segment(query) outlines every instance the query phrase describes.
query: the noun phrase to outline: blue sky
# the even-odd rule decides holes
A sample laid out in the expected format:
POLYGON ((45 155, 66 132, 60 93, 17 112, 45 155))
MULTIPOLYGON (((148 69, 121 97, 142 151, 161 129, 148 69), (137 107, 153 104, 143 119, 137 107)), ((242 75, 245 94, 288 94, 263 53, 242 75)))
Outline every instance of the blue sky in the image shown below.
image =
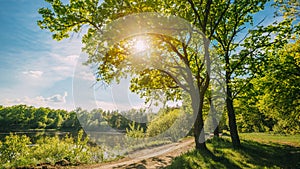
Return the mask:
POLYGON ((0 64, 0 94, 0 105, 11 106, 9 105, 23 104, 32 105, 38 107, 42 106, 63 109, 72 110, 76 107, 81 107, 88 109, 99 107, 105 109, 126 109, 129 107, 139 106, 140 102, 136 96, 132 96, 128 90, 124 90, 121 86, 127 86, 125 80, 119 87, 112 85, 111 87, 94 89, 93 85, 95 81, 91 70, 81 65, 85 58, 81 54, 81 48, 82 46, 80 36, 75 34, 69 39, 58 42, 52 39, 50 31, 45 30, 41 30, 36 23, 41 18, 37 11, 41 7, 45 7, 50 6, 42 0, 0 0, 0 55, 1 59, 0 64))
POLYGON ((0 21, 1 25, 0 30, 0 55, 1 59, 0 64, 0 70, 1 74, 0 83, 0 104, 4 105, 27 104, 37 106, 47 106, 55 108, 70 109, 74 108, 72 96, 72 83, 74 67, 81 52, 81 42, 79 37, 75 36, 71 39, 69 39, 59 42, 52 40, 51 35, 48 31, 42 30, 37 26, 36 21, 41 18, 37 12, 38 8, 49 5, 41 0, 37 1, 29 0, 0 0, 0 21))
MULTIPOLYGON (((71 38, 59 42, 52 40, 51 33, 46 30, 41 30, 35 22, 41 18, 37 12, 38 8, 48 6, 48 4, 42 0, 0 0, 0 70, 1 74, 0 83, 0 105, 8 106, 18 104, 26 104, 38 107, 43 106, 70 110, 80 106, 84 108, 90 108, 96 106, 104 108, 110 108, 114 107, 112 95, 118 91, 125 91, 119 88, 115 87, 113 92, 111 87, 103 91, 97 91, 98 98, 95 103, 95 91, 92 85, 94 81, 92 74, 89 70, 80 66, 76 66, 78 60, 81 56, 81 37, 76 35, 71 38), (73 79, 77 84, 75 95, 73 92, 73 79), (75 81, 74 79, 74 70, 75 71, 75 81), (73 95, 76 97, 74 102, 73 95)), ((267 11, 257 16, 257 19, 268 16, 268 23, 272 20, 271 15, 273 11, 267 11)), ((122 94, 126 102, 125 106, 129 104, 128 97, 128 91, 122 94)), ((134 96, 131 98, 136 101, 138 99, 134 96)))

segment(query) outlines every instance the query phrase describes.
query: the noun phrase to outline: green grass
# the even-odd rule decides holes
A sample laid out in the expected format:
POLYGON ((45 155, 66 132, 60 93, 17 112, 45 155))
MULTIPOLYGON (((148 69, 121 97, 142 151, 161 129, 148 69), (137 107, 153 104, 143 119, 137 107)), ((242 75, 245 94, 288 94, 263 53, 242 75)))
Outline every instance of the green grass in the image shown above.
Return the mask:
POLYGON ((287 135, 279 134, 261 133, 240 133, 240 138, 246 140, 250 140, 259 142, 264 143, 269 143, 267 144, 275 143, 287 145, 298 147, 300 147, 300 134, 296 135, 287 135))
POLYGON ((238 149, 233 149, 228 137, 217 139, 208 140, 207 145, 210 152, 200 152, 193 150, 178 157, 174 159, 171 165, 166 168, 170 169, 174 169, 181 168, 179 169, 218 168, 265 168, 300 168, 300 152, 299 141, 299 135, 291 136, 287 136, 275 135, 263 133, 253 133, 249 134, 241 134, 242 144, 242 148, 238 149))

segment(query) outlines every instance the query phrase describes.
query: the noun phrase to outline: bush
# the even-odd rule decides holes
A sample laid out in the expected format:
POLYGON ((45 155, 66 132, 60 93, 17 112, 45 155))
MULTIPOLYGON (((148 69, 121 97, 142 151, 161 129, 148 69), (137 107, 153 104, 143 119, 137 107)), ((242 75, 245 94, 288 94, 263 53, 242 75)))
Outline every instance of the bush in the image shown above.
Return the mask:
POLYGON ((182 137, 186 136, 189 130, 188 125, 189 127, 189 119, 188 121, 189 114, 186 114, 179 109, 174 109, 161 115, 149 123, 147 130, 147 136, 152 137, 156 137, 154 136, 160 135, 163 137, 172 139, 170 140, 172 141, 176 141, 182 137), (176 120, 179 119, 181 120, 176 120))
POLYGON ((9 134, 11 135, 5 137, 5 141, 2 143, 0 143, 0 161, 2 165, 3 163, 3 167, 8 167, 27 166, 33 163, 33 162, 30 157, 30 149, 28 145, 31 145, 30 138, 24 135, 22 136, 15 135, 13 134, 9 134))
POLYGON ((145 134, 144 129, 138 124, 137 126, 135 122, 131 123, 133 124, 129 124, 129 128, 126 128, 126 138, 125 143, 128 148, 132 148, 132 145, 136 146, 142 144, 146 141, 145 138, 145 134))
MULTIPOLYGON (((77 165, 81 163, 93 163, 94 161, 92 156, 91 147, 88 146, 87 141, 88 143, 88 138, 83 139, 83 131, 81 130, 78 134, 76 141, 72 138, 67 136, 64 139, 60 140, 57 136, 55 137, 46 137, 41 139, 37 141, 38 147, 37 145, 34 149, 34 158, 36 158, 39 162, 44 163, 49 163, 54 164, 59 161, 66 160, 72 165, 77 165)), ((101 152, 100 157, 96 158, 103 160, 103 151, 98 149, 97 151, 101 152)))
POLYGON ((138 138, 144 138, 145 136, 144 129, 139 125, 135 125, 135 122, 131 123, 133 124, 129 124, 129 128, 130 129, 126 128, 126 135, 127 137, 138 138))
POLYGON ((31 146, 30 138, 24 135, 20 136, 11 134, 5 138, 5 140, 2 144, 0 141, 0 163, 3 168, 20 167, 33 166, 44 163, 49 163, 53 165, 59 162, 64 161, 69 165, 74 165, 92 163, 97 163, 103 161, 103 150, 99 147, 92 147, 88 145, 89 137, 83 138, 83 132, 82 130, 78 133, 78 137, 75 139, 67 136, 61 140, 57 137, 45 137, 41 139, 37 140, 37 145, 31 146))

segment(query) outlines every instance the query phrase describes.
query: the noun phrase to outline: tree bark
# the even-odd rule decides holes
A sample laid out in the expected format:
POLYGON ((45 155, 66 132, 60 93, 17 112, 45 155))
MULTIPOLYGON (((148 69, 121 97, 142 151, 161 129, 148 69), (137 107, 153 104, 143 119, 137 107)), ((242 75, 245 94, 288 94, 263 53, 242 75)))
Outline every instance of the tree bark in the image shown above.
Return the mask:
POLYGON ((214 129, 213 134, 214 132, 214 137, 219 137, 219 125, 217 120, 216 117, 217 113, 216 115, 216 110, 213 103, 212 102, 212 98, 210 97, 207 99, 209 100, 210 108, 212 115, 212 122, 214 129))
POLYGON ((217 126, 216 127, 214 130, 214 137, 219 137, 219 125, 217 123, 217 119, 216 121, 215 117, 213 117, 213 126, 217 126))
POLYGON ((204 129, 203 110, 204 94, 205 92, 203 91, 197 91, 199 95, 198 95, 195 93, 191 93, 192 100, 192 104, 194 116, 196 119, 194 123, 194 132, 195 146, 196 150, 201 151, 208 151, 207 146, 206 148, 205 137, 204 129))
POLYGON ((231 87, 229 85, 229 80, 226 79, 226 89, 227 87, 226 103, 228 114, 229 123, 230 133, 231 138, 233 146, 234 147, 236 148, 241 147, 240 141, 239 137, 236 123, 236 119, 233 105, 232 92, 231 87))
POLYGON ((199 104, 198 110, 193 110, 197 112, 196 119, 194 125, 194 135, 196 150, 203 151, 208 151, 207 146, 206 148, 205 137, 204 128, 203 113, 202 111, 203 103, 201 103, 202 101, 200 100, 200 106, 199 104))

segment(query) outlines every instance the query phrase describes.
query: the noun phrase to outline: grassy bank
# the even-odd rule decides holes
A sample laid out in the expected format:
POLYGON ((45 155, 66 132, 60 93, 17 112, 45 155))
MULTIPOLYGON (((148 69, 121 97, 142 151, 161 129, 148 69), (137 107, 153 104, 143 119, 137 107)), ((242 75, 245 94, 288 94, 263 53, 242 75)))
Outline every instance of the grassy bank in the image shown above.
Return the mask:
POLYGON ((273 144, 279 144, 288 145, 296 147, 300 147, 300 134, 296 135, 290 135, 278 134, 260 133, 241 133, 240 136, 241 139, 246 140, 250 140, 262 143, 273 144))
POLYGON ((5 139, 2 143, 0 140, 0 168, 19 168, 17 167, 29 168, 40 165, 41 166, 47 165, 48 166, 57 166, 78 165, 90 163, 101 163, 104 159, 103 148, 96 146, 89 146, 87 137, 83 138, 83 131, 79 131, 77 138, 74 138, 67 136, 61 139, 57 136, 53 137, 45 137, 38 139, 36 143, 32 144, 29 137, 25 135, 19 135, 11 134, 5 137, 5 139))
MULTIPOLYGON (((300 168, 300 147, 299 139, 300 135, 287 136, 283 135, 278 135, 263 133, 246 133, 241 134, 242 148, 238 149, 233 149, 228 135, 221 138, 209 140, 207 141, 207 145, 210 152, 200 152, 193 150, 174 159, 171 165, 166 168, 172 169, 214 168, 300 168)), ((29 167, 41 164, 46 164, 53 166, 57 164, 66 163, 62 165, 78 165, 94 163, 100 163, 105 161, 103 151, 100 147, 91 147, 87 145, 87 139, 82 139, 82 134, 79 134, 79 138, 75 139, 67 137, 60 139, 57 137, 47 137, 38 141, 36 145, 30 147, 30 142, 29 138, 24 136, 10 135, 4 142, 0 142, 0 168, 5 168, 25 166, 29 167)), ((139 147, 137 144, 136 147, 132 147, 131 151, 144 147, 145 146, 139 147)), ((158 142, 152 142, 153 146, 157 144, 163 144, 158 142)))
POLYGON ((242 148, 238 149, 233 149, 230 142, 228 137, 217 139, 210 140, 207 145, 210 151, 211 152, 202 153, 194 150, 180 156, 174 159, 171 165, 167 167, 168 169, 187 168, 187 169, 194 168, 263 168, 300 168, 300 161, 299 163, 300 156, 299 135, 289 136, 267 134, 265 133, 252 133, 248 134, 241 134, 242 144, 242 148))

